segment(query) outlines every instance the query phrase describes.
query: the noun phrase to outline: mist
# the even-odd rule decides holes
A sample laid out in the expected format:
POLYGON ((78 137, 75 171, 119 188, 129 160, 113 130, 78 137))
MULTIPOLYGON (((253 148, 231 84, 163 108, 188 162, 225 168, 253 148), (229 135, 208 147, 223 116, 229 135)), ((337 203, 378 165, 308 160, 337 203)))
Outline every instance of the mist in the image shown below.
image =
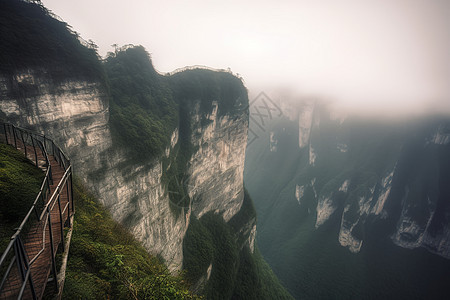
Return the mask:
POLYGON ((151 54, 154 65, 160 72, 168 72, 184 66, 203 65, 220 69, 229 69, 243 77, 251 95, 264 91, 277 97, 276 90, 289 90, 292 99, 299 100, 311 98, 333 101, 346 110, 368 114, 411 115, 441 113, 450 114, 450 2, 445 0, 421 0, 369 1, 353 0, 335 1, 331 0, 313 1, 178 1, 146 1, 142 0, 125 2, 74 0, 66 1, 44 0, 44 5, 72 25, 85 40, 92 39, 99 47, 99 54, 103 55, 112 50, 111 44, 142 44, 151 54))

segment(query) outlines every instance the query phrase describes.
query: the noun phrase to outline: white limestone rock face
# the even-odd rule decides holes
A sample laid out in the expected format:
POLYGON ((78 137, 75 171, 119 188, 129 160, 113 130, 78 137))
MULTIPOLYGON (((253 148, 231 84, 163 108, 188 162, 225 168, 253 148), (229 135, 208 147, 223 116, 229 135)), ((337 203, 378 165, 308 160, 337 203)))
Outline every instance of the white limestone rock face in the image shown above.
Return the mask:
POLYGON ((295 191, 295 197, 297 200, 300 206, 301 202, 302 197, 303 198, 305 190, 305 186, 304 185, 300 186, 297 183, 295 191))
POLYGON ((392 185, 392 181, 395 171, 396 167, 394 166, 393 170, 385 177, 381 180, 379 195, 376 202, 375 203, 372 208, 372 213, 375 215, 381 215, 383 219, 387 217, 387 213, 384 209, 385 204, 390 194, 391 189, 392 185))
MULTIPOLYGON (((192 134, 192 143, 199 148, 192 157, 188 172, 191 179, 192 189, 188 191, 194 200, 192 207, 187 207, 177 216, 170 210, 168 193, 161 182, 163 171, 161 162, 156 160, 143 165, 134 165, 127 161, 127 155, 122 151, 112 149, 112 140, 108 122, 109 113, 107 97, 102 88, 102 83, 82 81, 67 81, 56 84, 44 76, 29 70, 14 77, 11 82, 10 78, 0 77, 0 116, 4 116, 8 121, 23 127, 32 128, 49 136, 67 153, 73 163, 75 171, 96 194, 115 219, 126 224, 135 237, 140 240, 151 254, 161 254, 171 271, 180 269, 183 261, 182 243, 191 213, 199 217, 209 211, 219 211, 227 221, 239 211, 243 198, 243 172, 248 123, 248 115, 244 112, 232 118, 227 115, 217 117, 217 104, 209 116, 211 123, 205 128, 200 127, 198 108, 192 112, 193 131, 200 135, 192 134), (31 92, 21 97, 13 96, 12 86, 20 84, 26 84, 31 92)), ((164 154, 168 156, 178 141, 179 132, 177 128, 172 134, 170 146, 166 150, 164 154)), ((254 234, 250 235, 248 243, 254 244, 254 234)))
POLYGON ((336 211, 337 207, 333 203, 331 195, 326 196, 322 195, 319 198, 316 210, 317 212, 317 216, 315 226, 316 229, 326 222, 335 211, 336 211))
POLYGON ((346 179, 339 188, 338 191, 340 191, 346 193, 347 193, 350 182, 350 179, 346 179))
POLYGON ((311 129, 313 125, 313 121, 315 102, 313 101, 306 101, 308 102, 304 102, 299 111, 298 119, 299 125, 299 148, 301 149, 305 147, 309 144, 310 139, 311 129))
POLYGON ((218 117, 216 106, 207 117, 210 122, 205 128, 201 126, 200 106, 196 105, 193 112, 192 125, 193 130, 191 140, 193 147, 198 149, 191 157, 188 173, 189 178, 187 187, 189 195, 192 200, 192 211, 198 218, 210 211, 221 213, 225 221, 229 221, 240 209, 243 201, 243 173, 248 125, 248 114, 243 112, 231 118, 228 114, 218 117))
POLYGON ((104 151, 111 147, 111 138, 108 123, 109 113, 107 104, 107 97, 100 83, 81 81, 67 81, 56 84, 44 77, 36 75, 32 70, 12 77, 12 84, 7 77, 0 77, 1 98, 0 105, 0 111, 6 115, 6 119, 22 127, 32 128, 49 136, 59 145, 72 160, 77 173, 84 174, 100 168, 101 161, 100 157, 104 151), (20 85, 26 85, 30 92, 17 98, 12 92, 12 86, 20 85))
POLYGON ((255 225, 254 223, 250 233, 248 237, 248 242, 247 240, 250 249, 252 253, 254 253, 255 247, 255 242, 257 230, 256 225, 256 219, 255 221, 255 225))
POLYGON ((345 221, 345 213, 349 210, 349 206, 344 207, 344 213, 341 220, 341 225, 339 234, 338 239, 341 246, 346 247, 353 253, 358 253, 360 250, 363 243, 363 241, 357 238, 352 235, 352 231, 356 225, 357 223, 358 222, 353 223, 349 223, 345 221))
POLYGON ((153 254, 160 254, 165 260, 170 271, 181 269, 183 259, 182 250, 182 242, 189 224, 189 219, 191 212, 191 208, 184 208, 177 218, 170 209, 169 196, 161 181, 163 171, 161 162, 157 161, 152 164, 130 166, 126 173, 119 167, 124 160, 124 153, 115 153, 108 161, 112 163, 107 166, 108 170, 103 178, 96 183, 98 194, 102 196, 103 203, 111 212, 114 218, 120 222, 126 224, 135 237, 153 254))
MULTIPOLYGON (((190 210, 176 218, 170 211, 168 197, 161 184, 162 171, 160 162, 153 162, 143 166, 132 166, 124 173, 123 166, 126 161, 126 153, 111 150, 112 141, 108 123, 109 113, 106 96, 100 83, 80 81, 67 81, 56 85, 46 78, 29 72, 15 76, 16 84, 26 82, 36 92, 22 99, 6 96, 10 94, 7 78, 0 78, 2 101, 0 101, 0 109, 10 121, 24 127, 31 127, 51 137, 66 153, 73 163, 76 174, 98 195, 99 199, 112 214, 117 221, 125 223, 137 239, 141 241, 148 251, 153 254, 160 254, 166 261, 170 270, 180 269, 182 262, 182 240, 187 229, 190 210)), ((170 150, 176 144, 178 137, 177 129, 172 136, 170 150)))

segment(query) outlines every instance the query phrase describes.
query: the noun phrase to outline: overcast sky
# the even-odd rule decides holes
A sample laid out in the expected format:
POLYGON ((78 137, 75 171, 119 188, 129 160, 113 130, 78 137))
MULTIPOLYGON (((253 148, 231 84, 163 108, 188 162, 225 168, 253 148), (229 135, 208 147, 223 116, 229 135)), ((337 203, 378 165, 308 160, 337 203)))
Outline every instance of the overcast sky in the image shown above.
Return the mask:
POLYGON ((91 39, 100 47, 100 55, 112 50, 111 44, 141 44, 151 53, 154 65, 160 72, 167 72, 187 65, 204 65, 216 68, 229 68, 243 77, 247 86, 253 94, 263 90, 270 92, 276 89, 283 88, 296 95, 338 100, 348 106, 370 110, 383 110, 388 107, 400 111, 450 110, 450 0, 338 0, 256 1, 234 0, 222 1, 210 0, 172 1, 130 0, 126 1, 86 0, 43 0, 44 5, 65 20, 86 40, 91 39))

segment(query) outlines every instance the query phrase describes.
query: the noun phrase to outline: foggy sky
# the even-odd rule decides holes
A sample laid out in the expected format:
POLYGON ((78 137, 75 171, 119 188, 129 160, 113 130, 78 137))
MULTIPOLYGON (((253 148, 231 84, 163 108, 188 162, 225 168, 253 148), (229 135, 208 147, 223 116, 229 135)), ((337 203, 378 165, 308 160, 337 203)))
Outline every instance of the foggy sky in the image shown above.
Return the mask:
POLYGON ((450 0, 364 0, 236 1, 197 0, 185 1, 160 1, 138 0, 121 1, 91 0, 43 0, 44 5, 65 20, 86 40, 91 39, 96 42, 102 56, 112 49, 111 44, 142 44, 151 54, 155 68, 164 73, 187 65, 203 65, 223 69, 229 68, 243 77, 252 95, 262 91, 270 92, 282 88, 299 97, 338 100, 343 106, 371 111, 423 112, 433 110, 450 112, 450 0))

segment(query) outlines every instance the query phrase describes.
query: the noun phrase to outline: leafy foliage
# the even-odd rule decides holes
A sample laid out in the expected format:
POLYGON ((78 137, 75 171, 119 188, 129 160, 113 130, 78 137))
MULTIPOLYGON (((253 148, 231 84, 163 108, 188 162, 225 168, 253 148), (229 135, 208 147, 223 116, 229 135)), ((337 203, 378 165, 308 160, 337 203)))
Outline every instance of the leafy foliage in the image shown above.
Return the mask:
POLYGON ((96 52, 96 47, 92 42, 91 47, 84 47, 78 39, 78 34, 72 30, 68 24, 58 20, 40 3, 33 3, 17 0, 1 0, 0 5, 0 73, 11 74, 33 68, 36 69, 43 68, 52 70, 48 74, 56 80, 64 80, 68 78, 81 78, 98 79, 104 77, 103 69, 96 52))
POLYGON ((293 299, 292 297, 280 283, 278 279, 272 271, 269 265, 265 262, 258 249, 259 248, 255 248, 255 252, 252 254, 247 247, 241 250, 239 260, 240 262, 236 280, 236 284, 232 299, 244 299, 248 300, 255 299, 253 300, 264 299, 293 299))
POLYGON ((243 110, 247 109, 248 101, 247 91, 240 79, 229 73, 225 72, 219 72, 201 69, 195 69, 191 70, 187 70, 175 74, 170 77, 170 83, 174 93, 175 97, 179 103, 183 102, 192 103, 200 99, 200 108, 201 112, 211 112, 213 101, 217 101, 218 105, 218 112, 219 116, 225 114, 242 113, 243 110))
POLYGON ((0 250, 4 248, 7 244, 14 231, 23 219, 30 208, 38 193, 44 177, 44 173, 30 162, 22 153, 10 145, 0 144, 0 236, 0 250))
POLYGON ((201 278, 205 274, 208 267, 213 259, 214 247, 210 231, 204 226, 202 222, 195 218, 192 218, 185 238, 183 247, 184 251, 184 267, 187 271, 186 275, 190 282, 194 283, 201 278))
POLYGON ((218 102, 218 115, 228 113, 242 113, 248 103, 247 92, 240 79, 227 72, 217 72, 200 69, 188 70, 169 76, 162 76, 156 72, 151 62, 149 55, 142 46, 129 46, 110 54, 104 65, 108 76, 111 94, 110 109, 110 122, 114 140, 117 145, 124 147, 138 160, 148 160, 161 154, 168 145, 171 134, 177 125, 180 130, 180 138, 184 144, 180 153, 184 157, 180 160, 185 161, 186 156, 190 155, 190 124, 189 119, 195 105, 199 100, 201 112, 203 112, 202 121, 206 122, 205 113, 212 110, 213 101, 218 102))
POLYGON ((145 250, 132 236, 129 232, 115 221, 97 201, 80 183, 75 182, 74 191, 76 210, 74 225, 74 229, 69 256, 67 274, 63 297, 67 299, 104 299, 108 298, 119 299, 200 299, 189 291, 188 287, 182 275, 173 276, 158 258, 150 255, 145 250))
POLYGON ((189 205, 190 199, 189 195, 186 189, 185 181, 187 180, 186 173, 193 150, 193 147, 191 141, 191 126, 189 108, 186 103, 181 103, 179 106, 179 134, 178 143, 170 153, 169 159, 163 158, 163 161, 167 161, 167 164, 164 164, 164 171, 161 180, 167 186, 167 190, 172 192, 169 193, 171 208, 175 215, 178 216, 180 212, 180 207, 186 207, 189 205))
POLYGON ((242 246, 245 241, 237 230, 241 229, 256 216, 250 197, 245 192, 245 200, 240 212, 227 223, 220 216, 210 212, 198 219, 193 217, 185 237, 183 246, 184 260, 184 267, 188 279, 193 285, 206 277, 208 266, 212 266, 210 278, 203 288, 203 293, 207 299, 292 299, 266 264, 257 250, 252 254, 248 246, 242 246))
POLYGON ((133 162, 148 161, 158 156, 162 156, 163 166, 163 174, 162 181, 170 192, 171 208, 177 216, 180 212, 180 207, 186 207, 190 200, 183 184, 191 155, 194 150, 191 143, 192 128, 191 120, 195 105, 200 102, 202 121, 206 121, 206 113, 211 111, 213 101, 217 101, 219 113, 241 113, 248 101, 246 90, 241 81, 230 73, 196 69, 181 72, 171 76, 161 76, 155 70, 151 62, 149 55, 143 47, 130 45, 110 54, 105 63, 105 67, 108 75, 111 93, 110 110, 110 121, 114 144, 127 150, 133 162), (178 143, 168 158, 161 155, 168 146, 172 132, 177 127, 179 131, 178 143))
POLYGON ((110 122, 114 141, 119 145, 128 149, 135 159, 144 160, 161 154, 168 145, 171 134, 178 122, 178 115, 177 106, 173 98, 172 93, 164 77, 156 73, 152 65, 148 54, 141 45, 118 52, 114 55, 110 55, 106 61, 105 66, 109 79, 111 95, 110 106, 110 122))

